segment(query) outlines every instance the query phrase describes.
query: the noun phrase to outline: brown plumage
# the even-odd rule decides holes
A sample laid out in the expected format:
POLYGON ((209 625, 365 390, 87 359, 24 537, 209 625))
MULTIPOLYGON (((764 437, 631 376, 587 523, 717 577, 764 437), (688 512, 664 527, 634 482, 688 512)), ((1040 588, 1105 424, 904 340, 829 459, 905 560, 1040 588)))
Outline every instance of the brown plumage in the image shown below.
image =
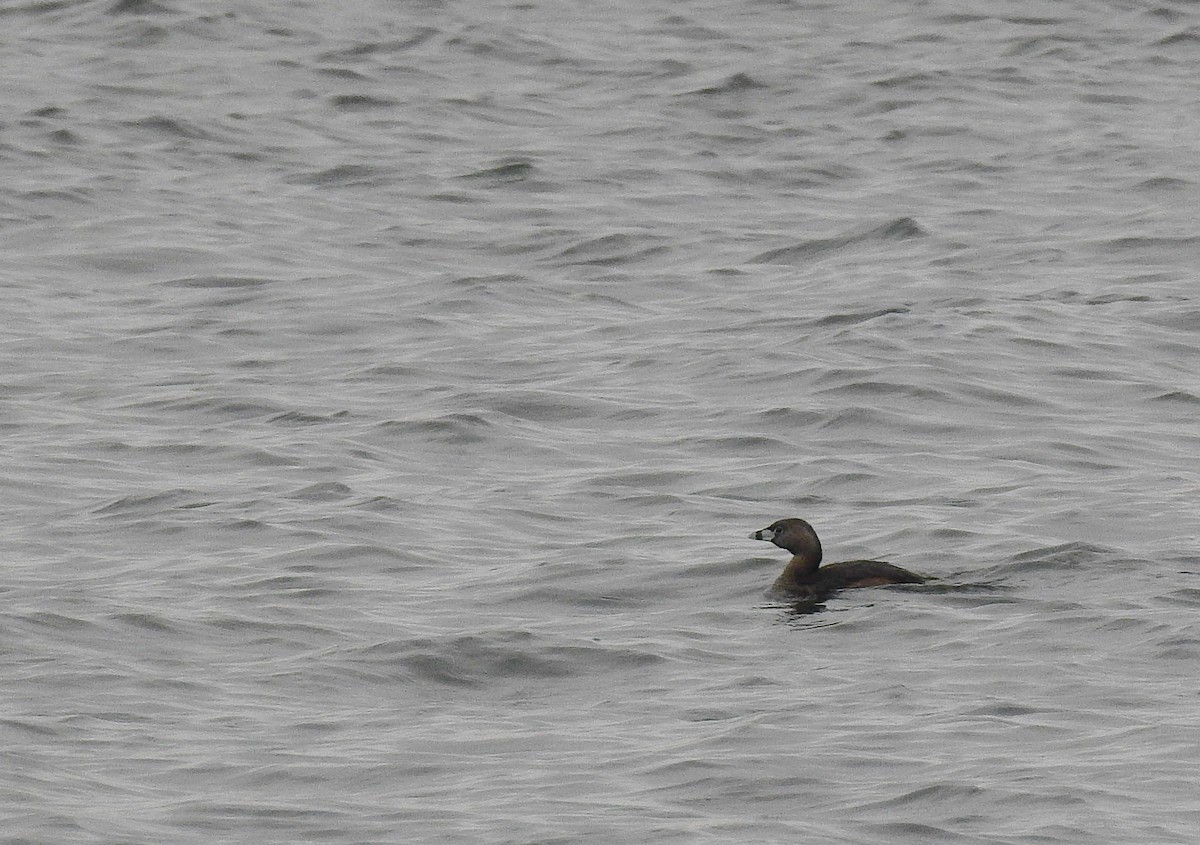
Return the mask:
POLYGON ((923 583, 926 578, 886 562, 862 560, 840 562, 821 567, 822 547, 815 531, 809 523, 799 518, 781 519, 750 535, 751 539, 768 541, 791 552, 793 556, 774 584, 775 590, 802 597, 824 597, 836 590, 904 583, 923 583))

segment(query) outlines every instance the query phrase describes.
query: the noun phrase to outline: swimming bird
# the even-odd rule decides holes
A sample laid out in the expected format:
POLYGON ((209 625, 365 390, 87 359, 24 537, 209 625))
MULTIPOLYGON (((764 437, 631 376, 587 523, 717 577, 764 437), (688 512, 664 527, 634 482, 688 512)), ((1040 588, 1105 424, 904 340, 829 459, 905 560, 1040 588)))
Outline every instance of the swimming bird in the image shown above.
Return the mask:
POLYGON ((750 539, 768 541, 790 552, 793 556, 773 585, 773 590, 804 598, 822 598, 837 590, 843 589, 905 583, 924 583, 925 577, 886 562, 866 560, 844 561, 821 567, 822 548, 816 532, 807 521, 797 518, 785 518, 751 534, 750 539))

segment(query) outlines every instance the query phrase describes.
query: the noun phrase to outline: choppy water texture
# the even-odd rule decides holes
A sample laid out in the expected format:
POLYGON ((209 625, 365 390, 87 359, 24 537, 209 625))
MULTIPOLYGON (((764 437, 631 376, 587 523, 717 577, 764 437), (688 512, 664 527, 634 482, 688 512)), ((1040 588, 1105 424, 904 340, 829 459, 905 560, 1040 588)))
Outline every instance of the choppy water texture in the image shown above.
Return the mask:
POLYGON ((1199 693, 1200 241, 1200 15, 1190 3, 410 2, 198 4, 172 0, 64 1, 0 5, 6 108, 0 127, 4 504, 0 622, 0 802, 4 843, 417 842, 1193 843, 1200 820, 1194 784, 1200 747, 1199 693), (805 614, 763 597, 784 556, 747 534, 790 514, 815 523, 830 558, 876 556, 937 577, 928 586, 855 590, 805 614))

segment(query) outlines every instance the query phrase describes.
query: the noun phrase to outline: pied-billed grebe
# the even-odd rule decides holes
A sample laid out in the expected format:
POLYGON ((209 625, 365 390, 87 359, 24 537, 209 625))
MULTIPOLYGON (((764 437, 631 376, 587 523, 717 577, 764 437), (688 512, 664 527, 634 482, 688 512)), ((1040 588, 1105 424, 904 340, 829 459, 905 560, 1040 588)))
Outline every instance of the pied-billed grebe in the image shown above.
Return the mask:
POLYGON ((926 579, 922 576, 882 561, 859 560, 840 562, 821 567, 822 548, 816 533, 809 523, 800 518, 788 518, 774 522, 769 526, 750 535, 751 539, 768 541, 791 552, 793 556, 773 586, 774 590, 805 597, 822 597, 840 589, 864 587, 903 583, 923 583, 926 579))

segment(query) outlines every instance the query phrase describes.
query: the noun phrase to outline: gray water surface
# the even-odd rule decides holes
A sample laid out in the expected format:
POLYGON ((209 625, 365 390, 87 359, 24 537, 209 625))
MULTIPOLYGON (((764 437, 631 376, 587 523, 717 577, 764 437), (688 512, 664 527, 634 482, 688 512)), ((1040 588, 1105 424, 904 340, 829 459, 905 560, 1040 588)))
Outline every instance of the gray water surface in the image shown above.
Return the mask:
POLYGON ((5 517, 0 526, 0 841, 7 843, 728 843, 1192 843, 1200 823, 1200 631, 1200 289, 1200 15, 1187 3, 478 3, 200 4, 171 0, 68 1, 0 6, 0 59, 8 106, 0 123, 0 389, 5 517), (746 536, 783 515, 811 520, 831 560, 877 556, 934 577, 927 586, 853 590, 801 609, 765 596, 787 555, 746 536))

